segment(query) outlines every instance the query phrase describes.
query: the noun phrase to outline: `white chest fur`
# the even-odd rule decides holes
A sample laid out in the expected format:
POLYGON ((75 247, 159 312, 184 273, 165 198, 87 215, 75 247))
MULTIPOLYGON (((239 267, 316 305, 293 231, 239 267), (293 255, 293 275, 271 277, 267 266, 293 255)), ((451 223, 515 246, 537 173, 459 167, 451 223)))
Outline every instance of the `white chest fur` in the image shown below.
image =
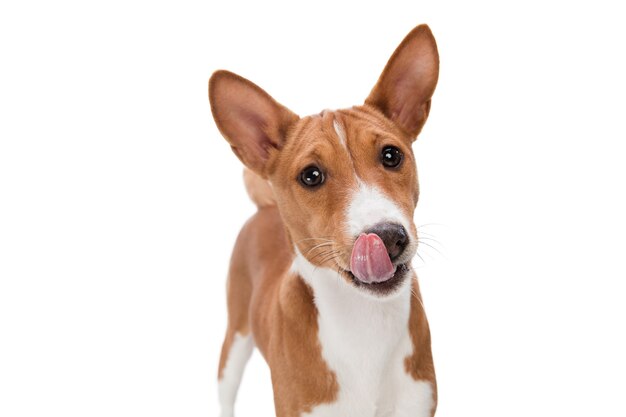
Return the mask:
POLYGON ((404 359, 413 352, 408 326, 411 292, 409 279, 396 295, 388 299, 380 300, 360 293, 334 271, 314 266, 299 254, 294 263, 294 268, 312 288, 318 310, 319 337, 323 356, 331 370, 335 372, 339 388, 337 402, 317 406, 309 413, 305 413, 303 417, 329 417, 333 416, 356 417, 430 417, 433 405, 433 389, 428 381, 415 381, 404 369, 404 359))

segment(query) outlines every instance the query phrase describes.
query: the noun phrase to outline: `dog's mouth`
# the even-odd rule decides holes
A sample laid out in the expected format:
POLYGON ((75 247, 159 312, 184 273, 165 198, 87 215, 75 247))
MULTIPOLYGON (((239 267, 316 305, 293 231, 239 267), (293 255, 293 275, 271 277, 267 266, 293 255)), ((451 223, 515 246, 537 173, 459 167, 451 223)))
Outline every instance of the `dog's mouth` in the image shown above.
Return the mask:
POLYGON ((408 263, 396 265, 394 273, 390 277, 383 281, 373 282, 366 282, 359 279, 349 270, 342 270, 343 275, 354 285, 357 287, 377 295, 382 296, 394 293, 403 283, 410 269, 408 263))
POLYGON ((350 257, 349 267, 343 268, 346 277, 353 285, 366 291, 378 295, 386 295, 395 291, 400 285, 403 282, 409 268, 408 264, 400 262, 396 263, 392 261, 392 256, 387 246, 378 233, 363 233, 355 240, 350 257))

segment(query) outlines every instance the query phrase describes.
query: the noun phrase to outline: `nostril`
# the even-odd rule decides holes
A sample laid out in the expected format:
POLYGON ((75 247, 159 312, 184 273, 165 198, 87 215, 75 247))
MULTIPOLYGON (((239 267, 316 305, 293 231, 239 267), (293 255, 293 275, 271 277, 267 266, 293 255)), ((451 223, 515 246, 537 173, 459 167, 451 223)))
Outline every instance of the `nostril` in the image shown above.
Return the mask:
POLYGON ((368 230, 367 233, 374 233, 378 235, 385 245, 389 256, 392 261, 398 258, 404 251, 408 243, 409 238, 405 229, 402 225, 391 223, 380 223, 368 230))

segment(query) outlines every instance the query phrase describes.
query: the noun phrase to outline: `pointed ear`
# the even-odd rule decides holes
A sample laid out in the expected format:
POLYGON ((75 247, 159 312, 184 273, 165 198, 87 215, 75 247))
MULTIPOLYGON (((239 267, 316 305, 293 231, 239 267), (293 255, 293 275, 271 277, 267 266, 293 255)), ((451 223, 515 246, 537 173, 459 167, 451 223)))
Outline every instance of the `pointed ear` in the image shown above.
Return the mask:
POLYGON ((419 25, 408 34, 395 51, 389 60, 378 81, 365 102, 379 109, 413 139, 419 134, 428 116, 432 96, 437 83, 439 70, 439 59, 436 43, 431 31, 427 25, 419 25))
POLYGON ((213 116, 217 126, 224 137, 228 141, 237 157, 250 169, 266 179, 266 164, 271 152, 282 147, 288 127, 298 120, 298 116, 277 102, 261 88, 249 81, 231 72, 221 70, 214 72, 209 81, 209 99, 213 116))

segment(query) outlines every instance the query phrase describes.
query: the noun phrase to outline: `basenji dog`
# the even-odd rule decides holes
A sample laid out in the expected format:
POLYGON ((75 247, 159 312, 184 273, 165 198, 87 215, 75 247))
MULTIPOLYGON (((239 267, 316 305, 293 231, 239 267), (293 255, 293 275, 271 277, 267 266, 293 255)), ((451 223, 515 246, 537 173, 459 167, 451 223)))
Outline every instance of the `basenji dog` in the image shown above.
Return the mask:
POLYGON ((414 27, 394 52, 363 105, 300 118, 253 83, 233 73, 219 69, 209 80, 209 100, 216 125, 245 167, 244 180, 249 193, 259 210, 243 227, 235 243, 227 283, 228 325, 219 363, 218 386, 222 416, 232 416, 237 392, 246 362, 256 346, 270 367, 277 417, 384 417, 416 417, 435 415, 437 394, 429 328, 411 261, 417 252, 418 236, 412 217, 420 194, 412 145, 427 119, 439 72, 439 59, 435 39, 426 24, 414 27))

